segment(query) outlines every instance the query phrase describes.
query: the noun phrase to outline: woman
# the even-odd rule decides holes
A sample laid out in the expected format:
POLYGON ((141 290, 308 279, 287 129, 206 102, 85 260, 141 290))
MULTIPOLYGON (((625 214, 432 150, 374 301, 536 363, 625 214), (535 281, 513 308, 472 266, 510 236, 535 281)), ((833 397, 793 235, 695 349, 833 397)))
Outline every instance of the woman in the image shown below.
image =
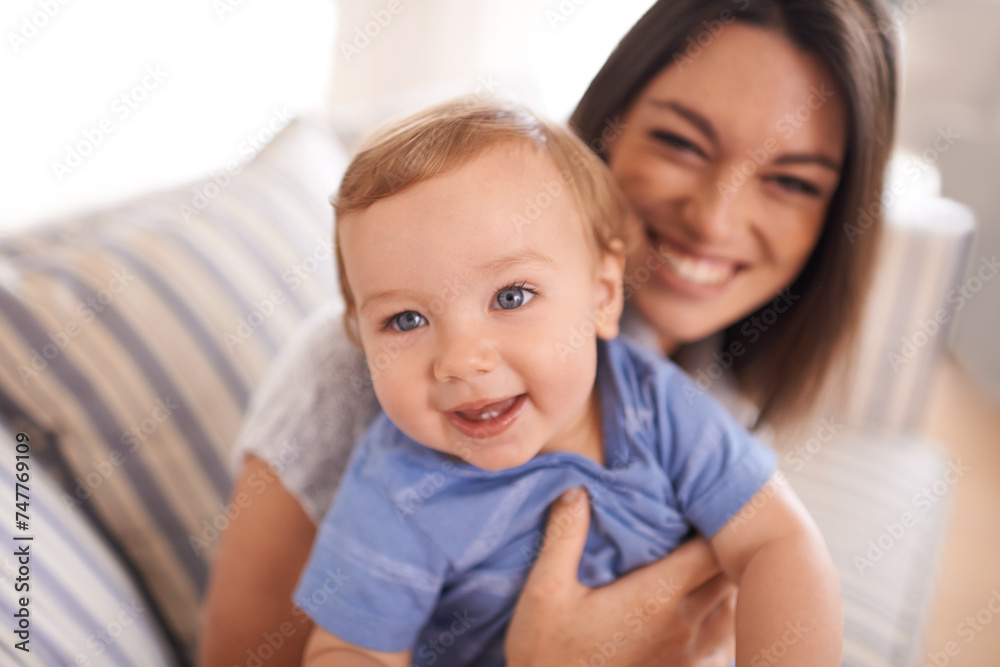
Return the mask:
MULTIPOLYGON (((646 242, 630 257, 625 287, 632 304, 623 329, 680 362, 732 408, 754 407, 745 421, 753 427, 786 425, 807 415, 837 357, 845 353, 859 321, 878 238, 877 226, 850 241, 843 227, 881 193, 883 170, 893 137, 896 80, 893 36, 887 8, 875 0, 661 0, 631 29, 593 81, 570 121, 576 130, 604 158, 646 229, 646 242)), ((243 439, 248 455, 232 495, 247 493, 255 500, 229 528, 208 590, 202 656, 204 665, 248 664, 268 645, 269 664, 297 664, 311 625, 288 601, 351 444, 377 409, 359 352, 346 344, 338 321, 321 313, 290 346, 257 397, 243 439)), ((578 665, 614 652, 616 664, 728 664, 732 654, 733 593, 703 541, 694 540, 666 558, 599 590, 584 589, 575 579, 588 525, 586 504, 579 499, 553 506, 549 538, 522 595, 507 638, 510 665, 578 665), (626 613, 640 609, 645 627, 612 644, 594 641, 621 626, 626 613), (676 583, 676 594, 651 606, 649 595, 661 580, 676 583)))

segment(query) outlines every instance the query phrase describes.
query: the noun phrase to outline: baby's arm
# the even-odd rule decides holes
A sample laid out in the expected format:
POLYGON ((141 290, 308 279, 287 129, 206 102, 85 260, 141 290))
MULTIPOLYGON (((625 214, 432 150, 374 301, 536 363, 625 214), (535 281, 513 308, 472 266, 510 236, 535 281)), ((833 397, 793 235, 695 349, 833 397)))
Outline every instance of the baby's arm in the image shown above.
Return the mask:
POLYGON ((303 667, 404 667, 410 666, 411 651, 406 651, 391 653, 377 651, 360 647, 349 643, 316 626, 311 634, 305 649, 305 654, 302 663, 303 667))
POLYGON ((843 627, 838 576, 821 535, 807 512, 779 471, 758 494, 710 540, 725 573, 739 584, 736 614, 736 667, 771 664, 778 655, 788 664, 816 666, 841 664, 843 627))

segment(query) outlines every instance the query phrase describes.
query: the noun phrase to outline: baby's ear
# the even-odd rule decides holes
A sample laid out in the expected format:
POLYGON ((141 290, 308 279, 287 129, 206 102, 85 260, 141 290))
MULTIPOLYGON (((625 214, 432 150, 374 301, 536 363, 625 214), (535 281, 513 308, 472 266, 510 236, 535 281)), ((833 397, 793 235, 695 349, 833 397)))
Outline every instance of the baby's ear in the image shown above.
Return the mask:
POLYGON ((623 282, 625 263, 625 245, 620 239, 613 239, 610 244, 610 250, 601 252, 598 268, 597 281, 597 314, 595 318, 595 330, 598 337, 607 340, 613 339, 619 332, 619 320, 622 313, 624 300, 623 291, 623 282))
POLYGON ((343 316, 343 323, 346 334, 349 340, 356 346, 363 349, 361 339, 357 317, 356 307, 352 303, 346 307, 343 316))

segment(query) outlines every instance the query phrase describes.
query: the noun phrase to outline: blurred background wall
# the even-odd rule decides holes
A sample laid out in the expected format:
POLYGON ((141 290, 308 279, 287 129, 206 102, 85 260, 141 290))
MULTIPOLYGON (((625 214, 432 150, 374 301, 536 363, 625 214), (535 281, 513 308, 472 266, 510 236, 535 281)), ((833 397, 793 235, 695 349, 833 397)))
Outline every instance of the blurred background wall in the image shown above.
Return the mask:
MULTIPOLYGON (((380 106, 415 105, 460 92, 491 92, 521 98, 556 118, 564 119, 615 43, 650 4, 649 0, 178 0, 167 2, 111 0, 7 0, 0 8, 4 45, 0 49, 0 87, 5 97, 0 112, 0 237, 58 215, 104 205, 148 190, 182 184, 249 157, 290 117, 302 113, 335 113, 362 125, 380 106)), ((1000 0, 902 0, 896 3, 904 35, 904 84, 898 145, 912 153, 921 171, 940 174, 941 192, 974 208, 979 226, 971 267, 1000 253, 1000 0), (957 136, 945 151, 927 151, 941 131, 957 136)), ((1000 395, 1000 280, 987 281, 962 307, 950 343, 957 357, 990 390, 1000 395)))
MULTIPOLYGON (((918 154, 930 147, 941 129, 960 135, 948 150, 940 152, 934 166, 941 172, 941 194, 969 205, 977 215, 977 229, 970 270, 979 267, 984 259, 1000 255, 1000 0, 929 0, 899 3, 904 35, 904 81, 897 144, 918 154)), ((953 351, 968 370, 995 393, 1000 395, 1000 280, 992 280, 984 284, 959 313, 951 343, 953 351)))

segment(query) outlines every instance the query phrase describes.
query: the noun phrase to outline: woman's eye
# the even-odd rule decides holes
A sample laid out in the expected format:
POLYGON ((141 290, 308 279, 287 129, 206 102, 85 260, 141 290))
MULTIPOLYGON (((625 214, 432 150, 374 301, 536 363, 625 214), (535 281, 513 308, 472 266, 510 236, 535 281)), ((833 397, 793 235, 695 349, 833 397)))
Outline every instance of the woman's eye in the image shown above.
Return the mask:
POLYGON ((785 176, 778 176, 773 178, 774 182, 787 191, 794 193, 800 193, 813 196, 817 196, 821 193, 818 188, 810 183, 797 178, 785 176))
POLYGON ((703 157, 705 156, 704 152, 695 144, 680 136, 673 133, 660 130, 654 130, 649 134, 657 141, 678 150, 689 151, 703 157))
POLYGON ((403 332, 410 331, 426 324, 426 319, 420 313, 413 311, 406 311, 393 316, 388 323, 389 327, 395 330, 403 332))
POLYGON ((497 305, 502 309, 508 310, 518 308, 525 304, 534 297, 534 293, 527 289, 521 286, 513 286, 502 289, 498 292, 496 298, 497 305))

